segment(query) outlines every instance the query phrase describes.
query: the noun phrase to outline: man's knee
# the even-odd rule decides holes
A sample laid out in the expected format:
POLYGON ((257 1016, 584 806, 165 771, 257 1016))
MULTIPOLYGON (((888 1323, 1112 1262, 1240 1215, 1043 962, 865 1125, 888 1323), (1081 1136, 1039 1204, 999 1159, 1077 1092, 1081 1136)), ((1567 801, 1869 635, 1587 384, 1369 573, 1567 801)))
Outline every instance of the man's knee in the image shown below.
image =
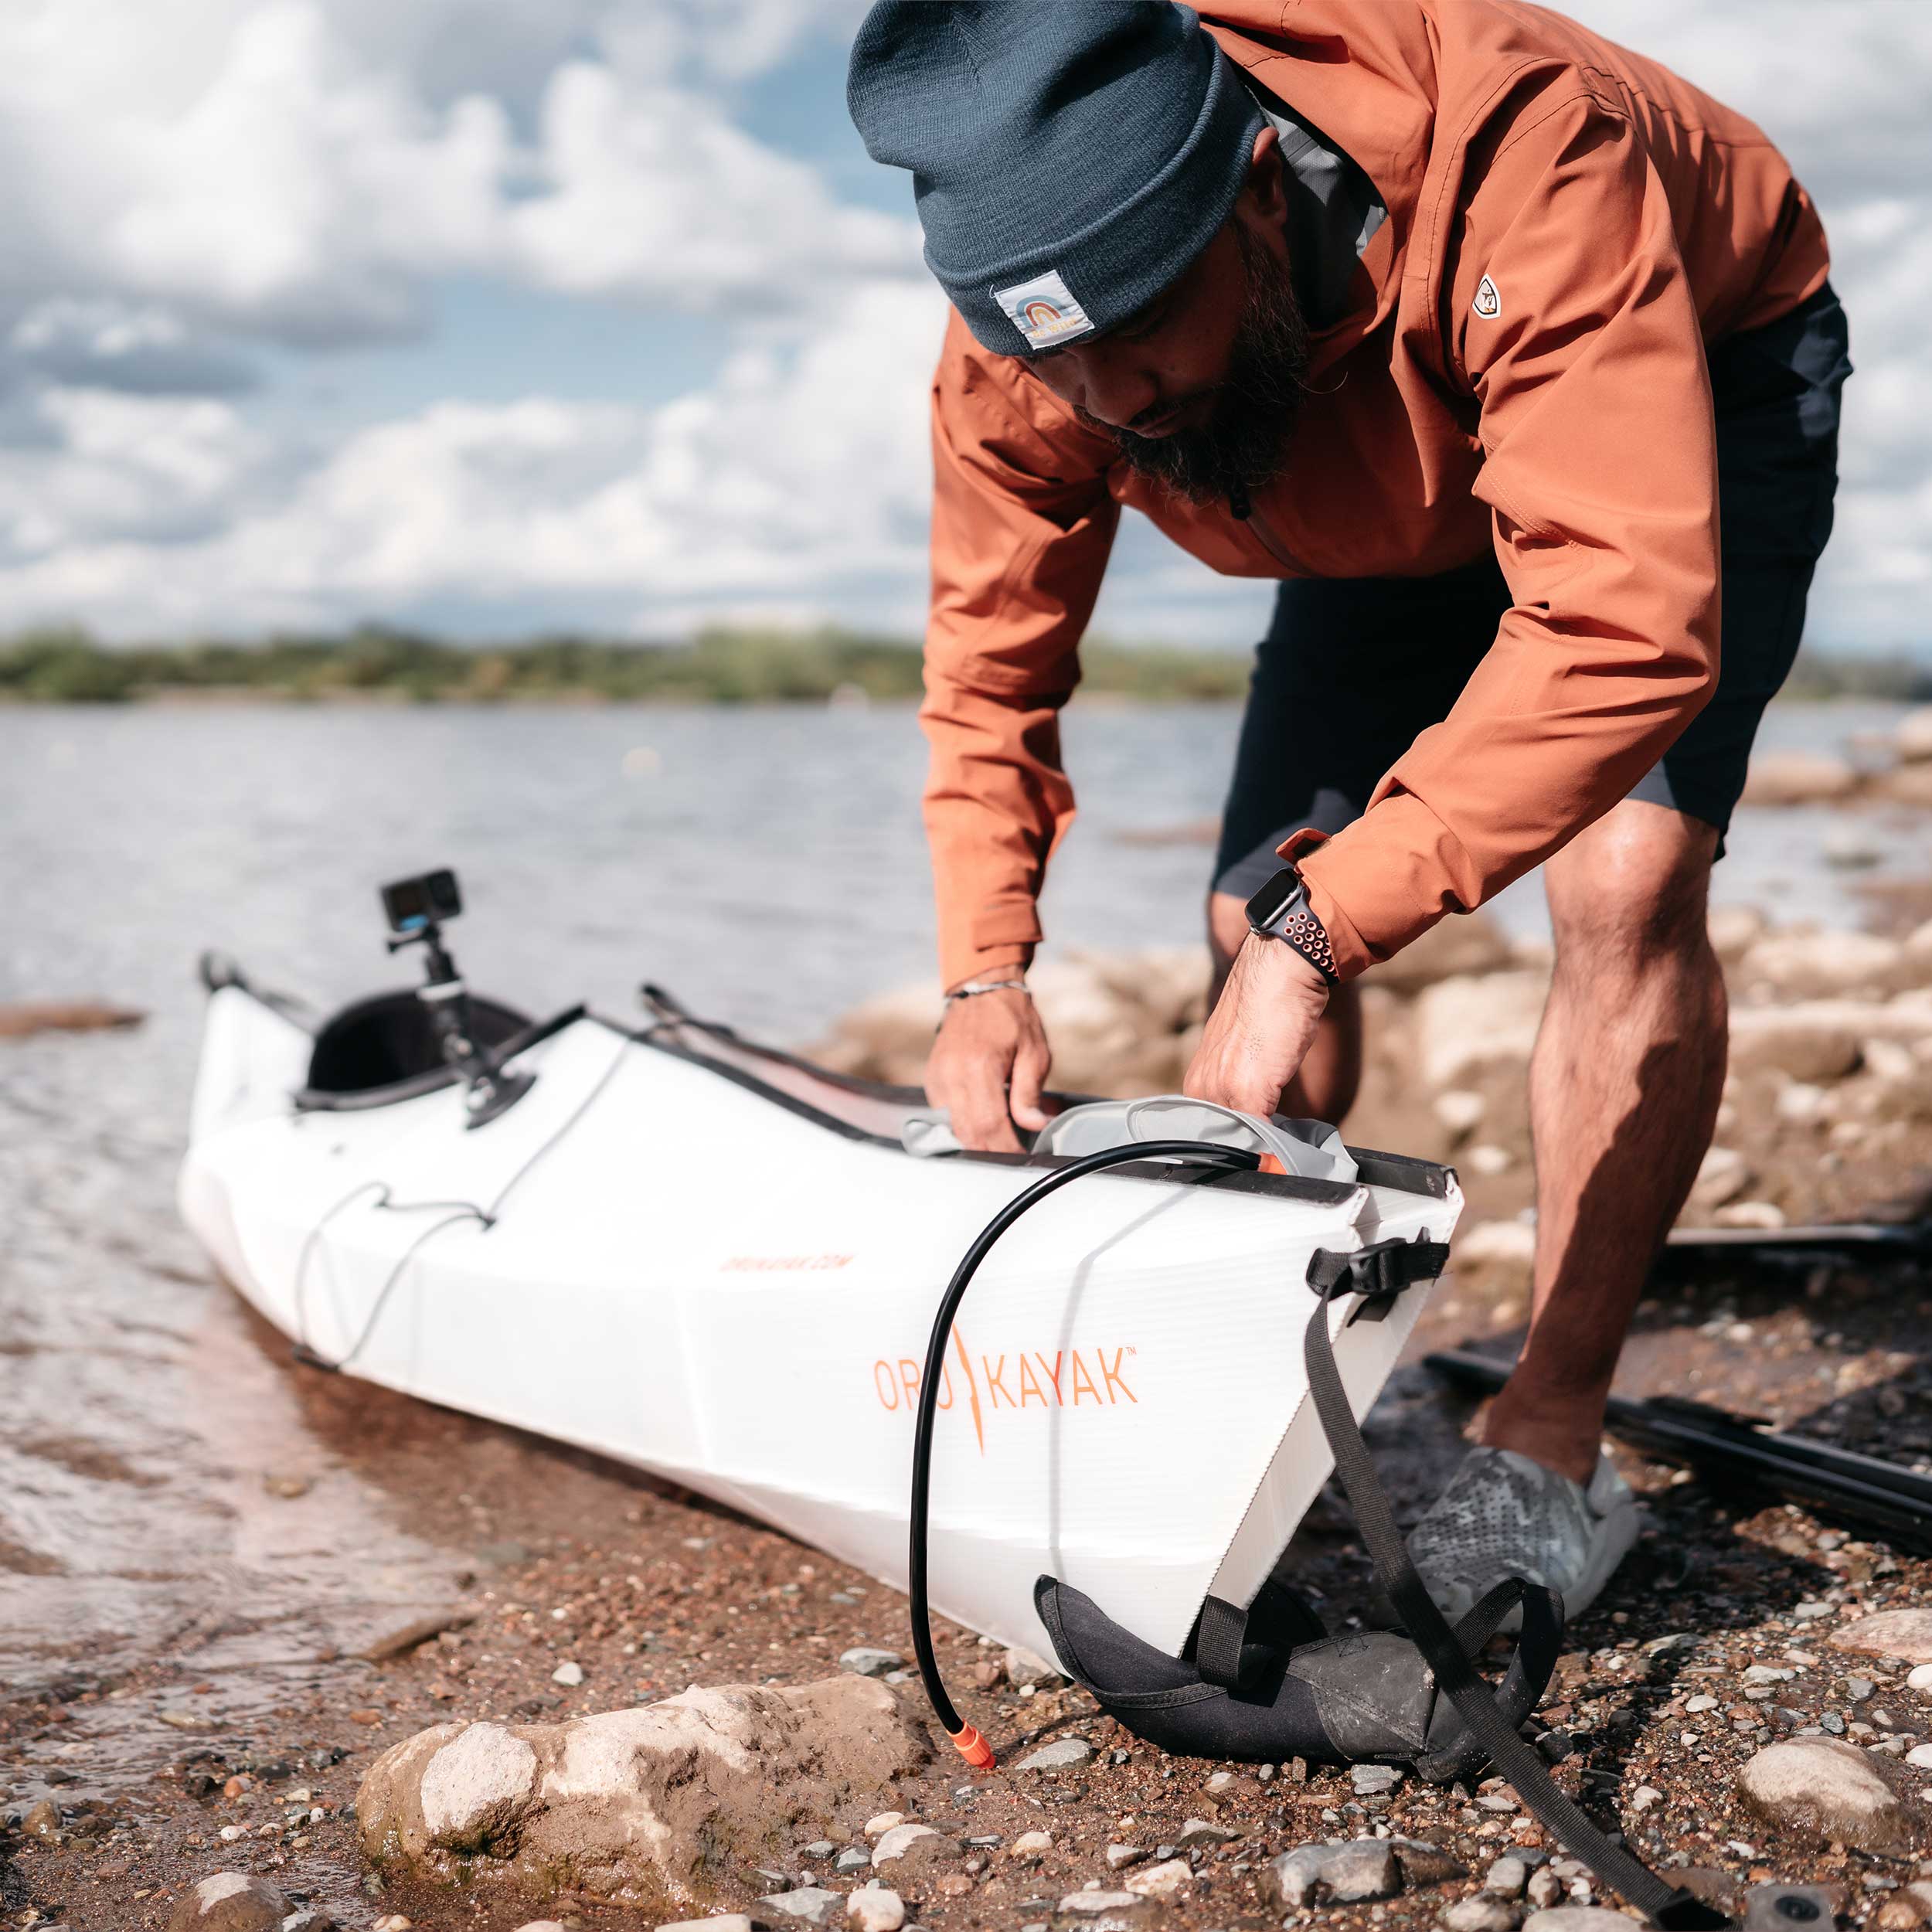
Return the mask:
POLYGON ((1619 806, 1550 861, 1546 875, 1559 962, 1640 971, 1648 964, 1675 961, 1707 951, 1708 883, 1718 838, 1714 828, 1662 807, 1631 801, 1619 806))

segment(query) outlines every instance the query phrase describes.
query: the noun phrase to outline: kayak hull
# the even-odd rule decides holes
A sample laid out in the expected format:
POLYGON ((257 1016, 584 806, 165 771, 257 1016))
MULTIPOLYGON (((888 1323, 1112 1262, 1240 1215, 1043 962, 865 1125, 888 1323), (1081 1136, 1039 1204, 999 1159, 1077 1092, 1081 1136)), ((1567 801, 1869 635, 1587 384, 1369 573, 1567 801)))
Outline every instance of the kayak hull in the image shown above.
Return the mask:
MULTIPOLYGON (((305 1352, 376 1383, 607 1454, 739 1509, 903 1589, 913 1407, 934 1314, 954 1267, 980 1228, 1049 1164, 1005 1157, 913 1158, 896 1137, 918 1095, 841 1079, 689 1022, 632 1032, 583 1016, 518 1057, 532 1087, 500 1117, 474 1129, 454 1085, 345 1111, 299 1104, 315 1039, 277 1006, 231 983, 213 992, 179 1196, 183 1216, 234 1287, 305 1352)), ((1048 1570, 1092 1597, 1137 1636, 1178 1653, 1207 1593, 1245 1603, 1272 1568, 1332 1467, 1301 1367, 1310 1255, 1389 1237, 1448 1239, 1461 1201, 1447 1170, 1366 1156, 1355 1184, 1244 1175, 1206 1182, 1141 1168, 1087 1178, 1040 1203, 992 1250, 959 1311, 938 1401, 928 1546, 934 1607, 988 1636, 1043 1650, 1032 1584, 1048 1570)), ((1359 1413, 1374 1400, 1426 1297, 1422 1284, 1375 1321, 1333 1317, 1342 1377, 1359 1413)))

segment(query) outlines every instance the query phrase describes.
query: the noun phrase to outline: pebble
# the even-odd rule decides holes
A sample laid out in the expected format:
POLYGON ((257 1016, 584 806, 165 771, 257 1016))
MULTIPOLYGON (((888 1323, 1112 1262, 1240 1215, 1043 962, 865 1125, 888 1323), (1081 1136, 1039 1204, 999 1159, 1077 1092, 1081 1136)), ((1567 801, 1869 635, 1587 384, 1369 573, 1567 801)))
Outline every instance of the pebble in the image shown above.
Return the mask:
POLYGON ((1565 1895, 1564 1882, 1546 1865, 1531 1873, 1525 1893, 1530 1905, 1540 1910, 1555 1906, 1565 1895))
POLYGON ((899 1893, 876 1883, 862 1886, 852 1892, 846 1901, 845 1916, 849 1923, 862 1932, 900 1932, 906 1920, 906 1908, 899 1893))
POLYGON ((842 1895, 821 1887, 804 1886, 765 1896, 758 1903, 820 1927, 830 1923, 845 1905, 842 1895))
POLYGON ((1915 1849, 1928 1824, 1919 1804, 1892 1787, 1873 1755, 1851 1745, 1820 1739, 1794 1738, 1760 1750, 1736 1774, 1736 1790, 1747 1808, 1780 1830, 1818 1844, 1837 1842, 1886 1855, 1903 1855, 1915 1849))
MULTIPOLYGON (((754 1922, 747 1913, 726 1913, 696 1920, 673 1922, 658 1927, 655 1932, 754 1932, 754 1922)), ((519 1929, 519 1932, 549 1932, 551 1927, 556 1927, 556 1932, 563 1932, 557 1921, 539 1921, 519 1929)))
POLYGON ((1279 1855, 1264 1867, 1258 1882, 1265 1898, 1286 1910, 1298 1910, 1307 1905, 1329 1902, 1355 1903, 1394 1896, 1401 1888, 1401 1876, 1394 1849, 1388 1842, 1369 1838, 1334 1845, 1311 1843, 1279 1855))
MULTIPOLYGON (((1753 1664, 1747 1667, 1742 1675, 1743 1682, 1752 1685, 1766 1685, 1792 1681, 1798 1673, 1794 1668, 1753 1664)), ((1686 1709, 1714 1708, 1717 1700, 1713 1697, 1701 1703, 1696 1699, 1690 1700, 1686 1709)))
POLYGON ((1117 1842, 1109 1844, 1105 1849, 1104 1859, 1111 1871, 1120 1871, 1143 1862, 1148 1857, 1150 1852, 1145 1848, 1117 1842))
POLYGON ((863 1828, 866 1835, 874 1839, 904 1821, 904 1815, 901 1811, 890 1811, 877 1815, 866 1821, 863 1828))
POLYGON ((1922 1768, 1932 1768, 1932 1744, 1917 1746, 1906 1753, 1904 1761, 1909 1765, 1922 1768))
POLYGON ((1172 1903, 1182 1888, 1192 1881, 1192 1869, 1185 1859, 1176 1858, 1150 1866, 1124 1882, 1128 1892, 1165 1904, 1172 1903))
POLYGON ((1519 1908, 1509 1900, 1492 1892, 1482 1892, 1455 1902, 1440 1912, 1437 1923, 1451 1932, 1513 1932, 1521 1916, 1519 1908))
POLYGON ((1354 1791, 1357 1797, 1384 1794, 1392 1791, 1401 1781, 1403 1774, 1399 1767, 1379 1764, 1358 1764, 1352 1767, 1352 1781, 1354 1791))
POLYGON ((1906 1680, 1908 1688, 1916 1691, 1932 1692, 1932 1662, 1917 1665, 1909 1674, 1906 1680))
POLYGON ((391 1913, 379 1918, 375 1921, 372 1932, 410 1932, 413 1923, 406 1916, 400 1913, 391 1913))
POLYGON ((801 1858, 823 1859, 832 1857, 838 1849, 833 1841, 821 1839, 807 1844, 801 1848, 798 1855, 801 1858))
POLYGON ((551 1674, 552 1681, 566 1687, 573 1688, 581 1685, 585 1682, 585 1673, 581 1665, 574 1661, 567 1660, 559 1665, 551 1674))
POLYGON ((1021 1770, 1047 1771, 1072 1768, 1085 1764, 1094 1757, 1094 1747, 1086 1739, 1066 1736, 1045 1745, 1019 1761, 1015 1768, 1021 1770))
POLYGON ((1692 1697, 1685 1702, 1685 1709, 1688 1713, 1698 1713, 1717 1709, 1718 1699, 1713 1696, 1706 1694, 1692 1697))
POLYGON ((1640 1786, 1631 1794, 1628 1808, 1633 1815, 1642 1815, 1663 1801, 1663 1793, 1658 1789, 1646 1784, 1640 1786))
POLYGON ((1496 1859, 1486 1872, 1483 1883, 1485 1890, 1512 1899, 1522 1896, 1530 1873, 1522 1859, 1507 1854, 1496 1859))
POLYGON ((1633 1920, 1622 1913, 1596 1906, 1573 1905, 1543 1910, 1532 1913, 1523 1923, 1523 1932, 1632 1932, 1633 1920))
POLYGON ((842 1875, 869 1869, 871 1863, 871 1852, 861 1848, 853 1847, 838 1852, 834 1863, 835 1872, 842 1875))
POLYGON ((1023 1833, 1015 1838, 1010 1849, 1010 1855, 1020 1858, 1039 1856, 1051 1850, 1053 1842, 1050 1833, 1039 1829, 1023 1833))
POLYGON ((886 1650, 861 1647, 852 1648, 842 1654, 839 1661, 841 1668, 867 1678, 883 1678, 888 1672, 904 1668, 906 1660, 900 1655, 886 1650))

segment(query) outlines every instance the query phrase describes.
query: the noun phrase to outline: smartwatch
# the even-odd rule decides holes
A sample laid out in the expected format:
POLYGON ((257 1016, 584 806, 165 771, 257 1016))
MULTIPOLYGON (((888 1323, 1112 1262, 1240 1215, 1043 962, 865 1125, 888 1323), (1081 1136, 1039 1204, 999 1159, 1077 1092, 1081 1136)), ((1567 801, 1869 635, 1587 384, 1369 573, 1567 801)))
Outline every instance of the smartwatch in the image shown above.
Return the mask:
POLYGON ((1291 862, 1270 877, 1247 903, 1246 911, 1250 929, 1258 936, 1282 940, 1317 970, 1331 988, 1340 984, 1328 937, 1310 904, 1306 887, 1297 867, 1291 862))

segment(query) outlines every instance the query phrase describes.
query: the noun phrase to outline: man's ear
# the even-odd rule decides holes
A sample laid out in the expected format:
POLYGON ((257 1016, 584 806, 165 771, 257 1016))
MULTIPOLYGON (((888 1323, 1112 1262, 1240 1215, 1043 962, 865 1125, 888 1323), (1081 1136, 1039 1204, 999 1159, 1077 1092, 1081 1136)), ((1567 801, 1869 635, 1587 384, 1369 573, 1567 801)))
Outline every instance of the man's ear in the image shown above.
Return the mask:
POLYGON ((1277 228, 1287 218, 1287 195, 1278 131, 1271 124, 1265 124, 1254 138, 1247 175, 1242 192, 1243 199, 1250 201, 1250 213, 1258 219, 1277 228))

